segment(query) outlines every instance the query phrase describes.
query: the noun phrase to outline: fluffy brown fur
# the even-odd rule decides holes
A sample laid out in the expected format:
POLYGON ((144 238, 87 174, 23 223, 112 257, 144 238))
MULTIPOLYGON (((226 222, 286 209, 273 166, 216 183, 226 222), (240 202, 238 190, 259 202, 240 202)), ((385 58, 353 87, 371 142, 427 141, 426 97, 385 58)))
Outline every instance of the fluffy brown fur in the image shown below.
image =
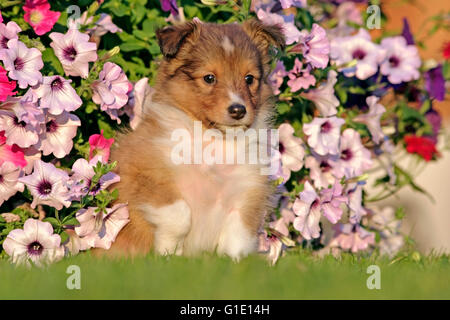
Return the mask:
POLYGON ((266 176, 261 175, 255 166, 245 165, 217 165, 205 170, 203 166, 187 165, 175 166, 170 160, 170 138, 173 130, 182 127, 192 130, 192 120, 202 121, 204 128, 216 128, 222 131, 229 127, 250 128, 269 128, 273 105, 271 89, 267 82, 271 57, 268 50, 272 45, 280 47, 285 42, 281 30, 275 26, 267 26, 252 20, 241 25, 235 24, 222 25, 191 22, 158 30, 157 35, 164 58, 160 66, 152 100, 147 102, 143 119, 136 130, 119 138, 118 145, 112 152, 111 158, 118 161, 118 172, 122 180, 117 186, 120 196, 119 202, 128 202, 131 221, 119 234, 110 251, 114 254, 145 254, 151 250, 157 226, 149 222, 142 208, 146 205, 156 208, 162 208, 181 199, 187 202, 191 211, 189 228, 184 235, 183 254, 192 254, 205 250, 213 251, 229 210, 238 210, 245 227, 252 236, 256 236, 263 220, 271 190, 266 176), (227 111, 232 99, 230 92, 239 97, 247 110, 247 115, 241 120, 231 119, 227 111), (210 85, 204 81, 204 75, 215 74, 216 82, 210 85), (249 85, 244 79, 249 73, 255 77, 253 83, 249 85), (219 211, 210 217, 209 209, 219 211))

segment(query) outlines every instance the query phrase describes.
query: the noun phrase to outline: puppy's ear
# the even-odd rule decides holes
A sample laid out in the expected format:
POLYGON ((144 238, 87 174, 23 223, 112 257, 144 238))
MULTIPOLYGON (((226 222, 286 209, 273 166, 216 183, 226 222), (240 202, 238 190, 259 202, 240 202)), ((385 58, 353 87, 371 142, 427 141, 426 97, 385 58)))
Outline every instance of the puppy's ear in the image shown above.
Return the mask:
POLYGON ((244 30, 258 48, 263 55, 263 57, 268 58, 270 61, 270 56, 268 55, 268 51, 271 45, 276 47, 281 50, 285 48, 285 37, 281 27, 277 25, 267 25, 255 19, 251 19, 244 22, 242 26, 244 30))
POLYGON ((161 51, 165 58, 171 58, 175 57, 177 53, 183 44, 189 36, 197 31, 199 27, 199 24, 195 22, 187 22, 179 25, 165 27, 156 31, 156 34, 161 51))

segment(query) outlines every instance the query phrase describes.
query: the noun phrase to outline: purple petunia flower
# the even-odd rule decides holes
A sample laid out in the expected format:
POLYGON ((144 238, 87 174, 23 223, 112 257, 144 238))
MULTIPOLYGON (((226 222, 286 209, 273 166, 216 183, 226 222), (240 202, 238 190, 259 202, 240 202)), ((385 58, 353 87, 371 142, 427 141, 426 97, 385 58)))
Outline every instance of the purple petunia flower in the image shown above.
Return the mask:
POLYGON ((56 76, 44 77, 39 85, 35 90, 36 94, 40 99, 40 107, 48 110, 52 115, 59 115, 65 111, 69 112, 74 111, 81 106, 82 102, 75 90, 70 84, 73 80, 67 80, 57 74, 56 76))
POLYGON ((442 118, 438 112, 433 109, 430 109, 425 115, 425 117, 430 124, 431 124, 433 134, 429 137, 436 145, 437 141, 438 135, 440 131, 442 123, 442 118))
POLYGON ((287 123, 282 123, 279 128, 279 151, 281 156, 281 160, 283 171, 288 170, 289 172, 294 171, 300 170, 303 166, 303 161, 305 152, 303 146, 302 140, 294 135, 294 129, 291 125, 287 123))
POLYGON ((439 101, 443 101, 445 98, 445 94, 446 90, 445 85, 445 81, 442 70, 442 64, 440 64, 434 68, 430 69, 424 74, 425 82, 425 87, 431 98, 433 98, 439 101))
POLYGON ((288 16, 284 16, 266 11, 260 8, 257 12, 258 19, 264 23, 270 25, 277 25, 281 26, 284 34, 286 38, 286 45, 292 44, 298 41, 302 33, 295 27, 294 15, 292 14, 288 16))
POLYGON ((345 120, 340 118, 334 117, 328 118, 314 118, 312 122, 303 125, 303 129, 304 133, 309 137, 307 141, 310 147, 313 148, 316 153, 323 156, 328 154, 335 155, 339 153, 340 128, 345 122, 345 120))
POLYGON ((287 75, 288 74, 285 68, 283 61, 277 61, 276 67, 275 68, 269 76, 268 79, 271 86, 273 90, 275 95, 279 95, 280 91, 279 89, 283 83, 284 79, 287 75))
POLYGON ((293 93, 301 89, 307 89, 311 86, 315 84, 316 80, 314 76, 310 74, 308 68, 303 68, 303 65, 298 58, 296 58, 293 69, 289 71, 288 76, 290 80, 287 83, 293 93))
POLYGON ((17 80, 20 88, 24 89, 28 86, 34 86, 41 80, 42 74, 38 71, 43 67, 42 54, 37 48, 27 48, 23 43, 16 39, 8 40, 8 49, 0 49, 0 58, 3 62, 6 70, 9 71, 8 75, 10 79, 17 80))
POLYGON ((314 23, 310 32, 302 31, 299 42, 299 44, 301 47, 301 51, 306 61, 312 66, 316 68, 325 68, 328 64, 329 61, 330 45, 329 41, 327 37, 325 29, 318 25, 319 24, 314 23))
POLYGON ((363 188, 360 183, 352 183, 347 186, 347 190, 349 201, 348 205, 350 212, 349 220, 352 224, 356 224, 360 222, 361 218, 367 214, 367 210, 362 206, 362 194, 363 188))
POLYGON ((421 61, 418 52, 417 47, 413 45, 408 45, 405 39, 401 36, 382 39, 381 47, 386 50, 385 61, 380 65, 380 70, 383 75, 387 76, 390 83, 394 84, 398 84, 402 82, 406 82, 418 79, 420 75, 418 69, 421 65, 421 61))
POLYGON ((176 0, 160 0, 162 10, 166 12, 170 11, 170 12, 173 16, 177 16, 179 13, 179 8, 178 8, 176 0))
POLYGON ((330 242, 330 247, 339 247, 345 250, 349 250, 354 253, 362 250, 366 250, 369 246, 375 244, 375 234, 364 229, 360 225, 346 224, 339 224, 335 226, 336 235, 334 239, 330 242))
POLYGON ((49 205, 59 210, 64 206, 69 207, 71 203, 68 199, 69 198, 67 184, 69 177, 65 171, 58 169, 51 163, 46 163, 40 160, 34 161, 34 167, 33 174, 20 178, 19 181, 25 184, 28 188, 33 197, 33 201, 30 207, 34 208, 39 204, 49 205))
POLYGON ((292 208, 297 217, 294 220, 293 225, 296 230, 300 231, 301 235, 307 240, 314 238, 318 238, 320 235, 320 228, 319 223, 321 216, 320 199, 316 192, 309 182, 307 181, 304 186, 304 190, 298 194, 300 195, 295 201, 292 208))
POLYGON ((413 36, 410 30, 409 24, 407 19, 405 16, 403 19, 403 26, 402 35, 405 39, 408 45, 413 45, 415 44, 413 36))
POLYGON ((281 7, 284 9, 287 9, 291 7, 304 8, 307 6, 307 0, 280 0, 281 7))
POLYGON ((333 185, 336 180, 332 173, 332 168, 330 160, 330 156, 322 156, 318 155, 313 152, 312 155, 308 156, 305 161, 305 167, 309 169, 310 171, 309 175, 313 182, 315 187, 318 189, 327 188, 331 185, 333 185))
POLYGON ((97 61, 97 55, 96 51, 97 47, 95 43, 89 41, 89 35, 81 33, 76 29, 71 28, 66 34, 53 32, 48 36, 53 40, 50 44, 62 65, 65 72, 66 76, 80 76, 83 78, 87 78, 89 71, 89 62, 97 61))

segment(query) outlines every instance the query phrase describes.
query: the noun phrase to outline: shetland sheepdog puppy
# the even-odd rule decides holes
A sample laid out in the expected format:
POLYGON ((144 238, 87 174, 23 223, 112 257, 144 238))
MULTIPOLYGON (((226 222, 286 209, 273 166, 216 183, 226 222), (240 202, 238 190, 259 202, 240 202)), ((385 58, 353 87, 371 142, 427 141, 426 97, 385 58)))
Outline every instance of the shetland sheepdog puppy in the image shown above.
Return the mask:
MULTIPOLYGON (((157 31, 157 37, 164 57, 159 67, 153 95, 145 104, 144 115, 136 130, 122 135, 112 153, 111 158, 117 161, 121 180, 117 187, 119 191, 119 201, 128 203, 130 221, 119 234, 109 252, 130 255, 145 254, 151 250, 161 254, 194 255, 201 252, 209 251, 227 255, 237 260, 257 250, 258 232, 263 224, 273 190, 268 175, 261 174, 261 165, 257 163, 236 163, 192 161, 195 151, 187 153, 186 162, 174 161, 174 149, 179 141, 174 140, 175 132, 203 133, 209 130, 216 133, 226 133, 230 128, 245 132, 270 129, 273 116, 273 100, 268 78, 273 49, 284 45, 284 37, 281 29, 277 26, 264 25, 254 19, 241 24, 228 24, 222 25, 195 21, 167 27, 157 31)), ((236 141, 227 139, 222 146, 227 148, 236 141)), ((200 154, 209 145, 204 143, 200 150, 200 154)), ((215 140, 226 139, 213 134, 215 140)))

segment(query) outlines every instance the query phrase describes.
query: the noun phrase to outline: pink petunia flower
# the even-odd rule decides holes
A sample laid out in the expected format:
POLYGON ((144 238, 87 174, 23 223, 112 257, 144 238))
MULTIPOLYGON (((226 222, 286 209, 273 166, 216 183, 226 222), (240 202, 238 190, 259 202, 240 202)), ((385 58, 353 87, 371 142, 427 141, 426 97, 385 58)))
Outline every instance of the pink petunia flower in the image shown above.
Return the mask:
POLYGON ((334 70, 330 70, 328 74, 327 82, 322 84, 317 88, 301 94, 305 98, 312 101, 320 112, 322 116, 326 117, 335 115, 337 112, 337 108, 340 103, 334 94, 334 86, 337 81, 337 74, 334 70))
POLYGON ((320 194, 321 198, 321 209, 324 215, 330 222, 334 224, 341 219, 343 213, 343 209, 341 208, 341 204, 346 204, 350 201, 347 196, 343 194, 343 188, 339 181, 336 180, 333 186, 329 188, 322 190, 320 194))
POLYGON ((350 178, 361 175, 364 171, 369 169, 372 167, 372 163, 370 151, 363 146, 358 132, 348 127, 342 134, 340 146, 340 158, 333 162, 333 172, 336 177, 341 178, 343 177, 350 178))
POLYGON ((49 36, 53 41, 50 45, 61 63, 65 72, 66 76, 80 76, 83 78, 87 78, 89 71, 89 62, 97 61, 97 55, 96 51, 97 47, 95 43, 89 42, 89 35, 81 33, 76 29, 69 29, 69 31, 65 34, 53 32, 49 36))
POLYGON ((14 39, 18 39, 18 34, 21 30, 21 28, 15 22, 11 21, 6 24, 0 23, 0 49, 8 49, 7 45, 9 40, 14 39))
POLYGON ((369 112, 364 114, 360 114, 353 119, 354 121, 364 123, 368 128, 374 142, 378 144, 383 140, 384 136, 381 127, 380 119, 386 110, 384 106, 378 103, 379 98, 375 96, 371 96, 366 98, 366 102, 369 107, 369 112))
POLYGON ((61 13, 50 10, 50 3, 46 2, 38 5, 28 6, 26 3, 23 8, 25 12, 24 20, 29 23, 34 30, 37 35, 41 36, 50 31, 58 20, 61 13))
POLYGON ((303 31, 300 39, 300 43, 302 47, 302 53, 305 57, 306 61, 316 68, 324 68, 327 66, 329 61, 330 45, 329 41, 327 37, 325 29, 318 25, 319 24, 314 23, 310 32, 303 31))
POLYGON ((154 91, 148 84, 148 78, 143 78, 138 81, 134 84, 132 91, 128 92, 129 97, 128 102, 123 111, 128 115, 130 127, 135 130, 141 121, 144 115, 144 107, 145 109, 144 101, 147 105, 151 100, 151 97, 154 91))
POLYGON ((43 151, 44 156, 52 153, 56 158, 62 158, 69 154, 72 149, 73 145, 72 139, 76 136, 77 128, 81 125, 81 121, 76 115, 64 112, 58 116, 48 115, 45 125, 45 131, 40 135, 41 143, 39 150, 43 151))
POLYGON ((381 74, 388 76, 389 83, 398 84, 402 82, 406 82, 419 79, 420 75, 418 68, 420 67, 421 63, 417 47, 413 45, 408 45, 404 37, 400 36, 382 39, 381 47, 386 50, 386 57, 380 68, 381 74))
POLYGON ((4 201, 8 200, 12 196, 18 192, 24 192, 24 185, 17 181, 21 173, 19 167, 10 162, 4 162, 0 167, 0 205, 2 205, 4 201))
POLYGON ((97 208, 93 207, 88 207, 90 208, 81 210, 75 215, 80 224, 79 226, 75 227, 76 234, 80 237, 81 243, 80 250, 86 250, 93 247, 98 248, 109 249, 120 231, 129 221, 129 212, 126 204, 116 204, 111 208, 107 208, 107 213, 95 212, 97 208))
POLYGON ((290 172, 299 170, 303 167, 303 163, 305 152, 303 146, 303 141, 299 138, 294 135, 294 129, 291 125, 287 123, 282 123, 279 128, 279 151, 281 155, 281 162, 283 167, 290 172))
POLYGON ((385 57, 385 51, 378 45, 372 42, 370 35, 367 30, 361 28, 357 34, 355 35, 344 37, 334 38, 331 43, 331 59, 335 61, 339 66, 350 62, 355 59, 356 60, 356 64, 355 68, 348 69, 344 69, 344 75, 351 77, 356 75, 357 79, 365 80, 373 75, 378 71, 378 67, 385 57))
POLYGON ((307 141, 310 147, 312 147, 316 153, 323 156, 328 154, 335 155, 339 153, 339 149, 340 131, 341 127, 345 122, 345 120, 340 118, 334 117, 328 118, 314 118, 312 122, 303 125, 303 131, 308 137, 307 141))
POLYGON ((339 224, 335 226, 336 235, 334 239, 330 242, 330 247, 339 247, 345 250, 349 250, 354 253, 359 251, 366 250, 369 246, 375 244, 375 234, 364 229, 360 225, 344 224, 339 224))
POLYGON ((293 225, 296 230, 300 231, 301 235, 307 240, 314 238, 318 238, 320 235, 320 228, 319 223, 321 216, 320 199, 316 192, 310 183, 307 181, 304 186, 304 190, 298 194, 300 195, 295 201, 292 208, 297 217, 294 220, 293 225))
POLYGON ((4 135, 4 131, 0 131, 0 165, 1 165, 6 162, 10 162, 17 166, 24 167, 28 164, 24 157, 24 153, 22 149, 16 145, 10 145, 6 144, 6 138, 4 135))
POLYGON ((10 81, 8 77, 5 75, 7 74, 6 70, 1 67, 0 65, 0 102, 2 102, 6 100, 9 96, 14 96, 17 92, 13 90, 16 88, 16 82, 14 81, 10 81))
POLYGON ((280 88, 284 80, 284 77, 287 76, 287 72, 285 68, 284 63, 281 61, 277 61, 276 67, 275 68, 271 73, 268 78, 270 84, 273 90, 275 95, 278 95, 280 92, 279 88, 280 88))
POLYGON ((310 171, 309 175, 314 184, 314 186, 318 189, 324 188, 328 188, 329 185, 333 185, 336 180, 332 173, 332 168, 329 156, 321 156, 312 152, 312 155, 307 157, 305 161, 305 167, 309 169, 310 171))
POLYGON ((293 69, 289 71, 288 76, 290 80, 287 83, 293 93, 301 89, 307 89, 316 83, 315 77, 309 73, 309 68, 303 68, 303 64, 296 57, 295 62, 293 69))
POLYGON ((361 220, 361 218, 367 214, 367 210, 363 207, 362 202, 362 194, 363 190, 362 186, 358 183, 353 183, 348 185, 347 192, 349 199, 348 208, 349 206, 350 214, 349 219, 350 223, 355 224, 359 223, 361 220))
POLYGON ((271 265, 274 265, 281 255, 282 252, 283 244, 279 238, 273 235, 269 236, 265 230, 264 232, 260 233, 258 239, 258 253, 262 253, 267 255, 267 259, 271 265))
POLYGON ((16 119, 15 117, 14 121, 22 124, 27 126, 32 130, 38 133, 42 132, 42 125, 45 121, 45 117, 43 112, 38 106, 38 104, 29 99, 31 96, 27 96, 28 92, 25 96, 19 97, 12 97, 7 100, 2 106, 3 108, 8 110, 14 112, 16 119))
MULTIPOLYGON (((126 75, 119 66, 110 62, 106 62, 103 68, 99 75, 99 80, 94 81, 92 84, 93 94, 92 99, 95 103, 100 105, 102 111, 111 111, 113 112, 123 107, 127 103, 128 99, 129 83, 126 75)), ((116 114, 112 117, 113 119, 118 116, 116 114)))
POLYGON ((27 164, 23 169, 24 174, 30 174, 33 170, 35 160, 36 161, 41 159, 41 151, 37 150, 35 146, 31 147, 23 150, 25 161, 26 159, 27 164))
POLYGON ((9 71, 8 77, 16 81, 17 79, 20 88, 24 89, 28 86, 34 86, 41 80, 42 74, 38 71, 43 67, 42 54, 37 48, 28 48, 21 42, 16 39, 8 40, 7 47, 9 48, 0 50, 0 60, 3 61, 5 69, 9 71))
POLYGON ((94 134, 89 137, 89 143, 90 147, 89 158, 90 160, 97 156, 101 156, 103 161, 106 163, 109 160, 110 150, 111 147, 114 142, 114 138, 106 139, 103 135, 103 131, 102 129, 100 134, 94 134))
POLYGON ((53 233, 53 228, 49 222, 44 222, 31 218, 26 220, 23 229, 16 229, 11 231, 8 235, 3 244, 4 251, 11 257, 13 263, 20 264, 24 264, 30 267, 30 262, 37 266, 43 266, 62 259, 64 255, 64 249, 61 245, 61 239, 59 235, 53 233))
POLYGON ((89 162, 84 159, 80 159, 76 160, 72 167, 73 174, 70 179, 76 182, 77 187, 79 187, 82 194, 88 194, 95 195, 102 190, 104 190, 111 185, 120 181, 120 177, 113 172, 109 172, 101 177, 96 185, 92 185, 92 179, 95 175, 94 168, 98 162, 100 158, 96 157, 89 162))
POLYGON ((33 197, 33 201, 30 207, 34 208, 39 204, 48 205, 60 210, 64 207, 69 207, 71 203, 68 199, 69 198, 67 184, 69 177, 65 171, 56 168, 53 164, 44 162, 40 160, 34 161, 34 168, 33 173, 34 174, 19 178, 19 182, 25 183, 33 197))
POLYGON ((41 108, 48 109, 52 115, 60 115, 64 111, 71 112, 79 108, 82 104, 82 100, 77 94, 74 88, 70 84, 73 80, 67 80, 57 74, 56 76, 44 77, 39 85, 35 90, 37 96, 41 99, 40 104, 41 108))

